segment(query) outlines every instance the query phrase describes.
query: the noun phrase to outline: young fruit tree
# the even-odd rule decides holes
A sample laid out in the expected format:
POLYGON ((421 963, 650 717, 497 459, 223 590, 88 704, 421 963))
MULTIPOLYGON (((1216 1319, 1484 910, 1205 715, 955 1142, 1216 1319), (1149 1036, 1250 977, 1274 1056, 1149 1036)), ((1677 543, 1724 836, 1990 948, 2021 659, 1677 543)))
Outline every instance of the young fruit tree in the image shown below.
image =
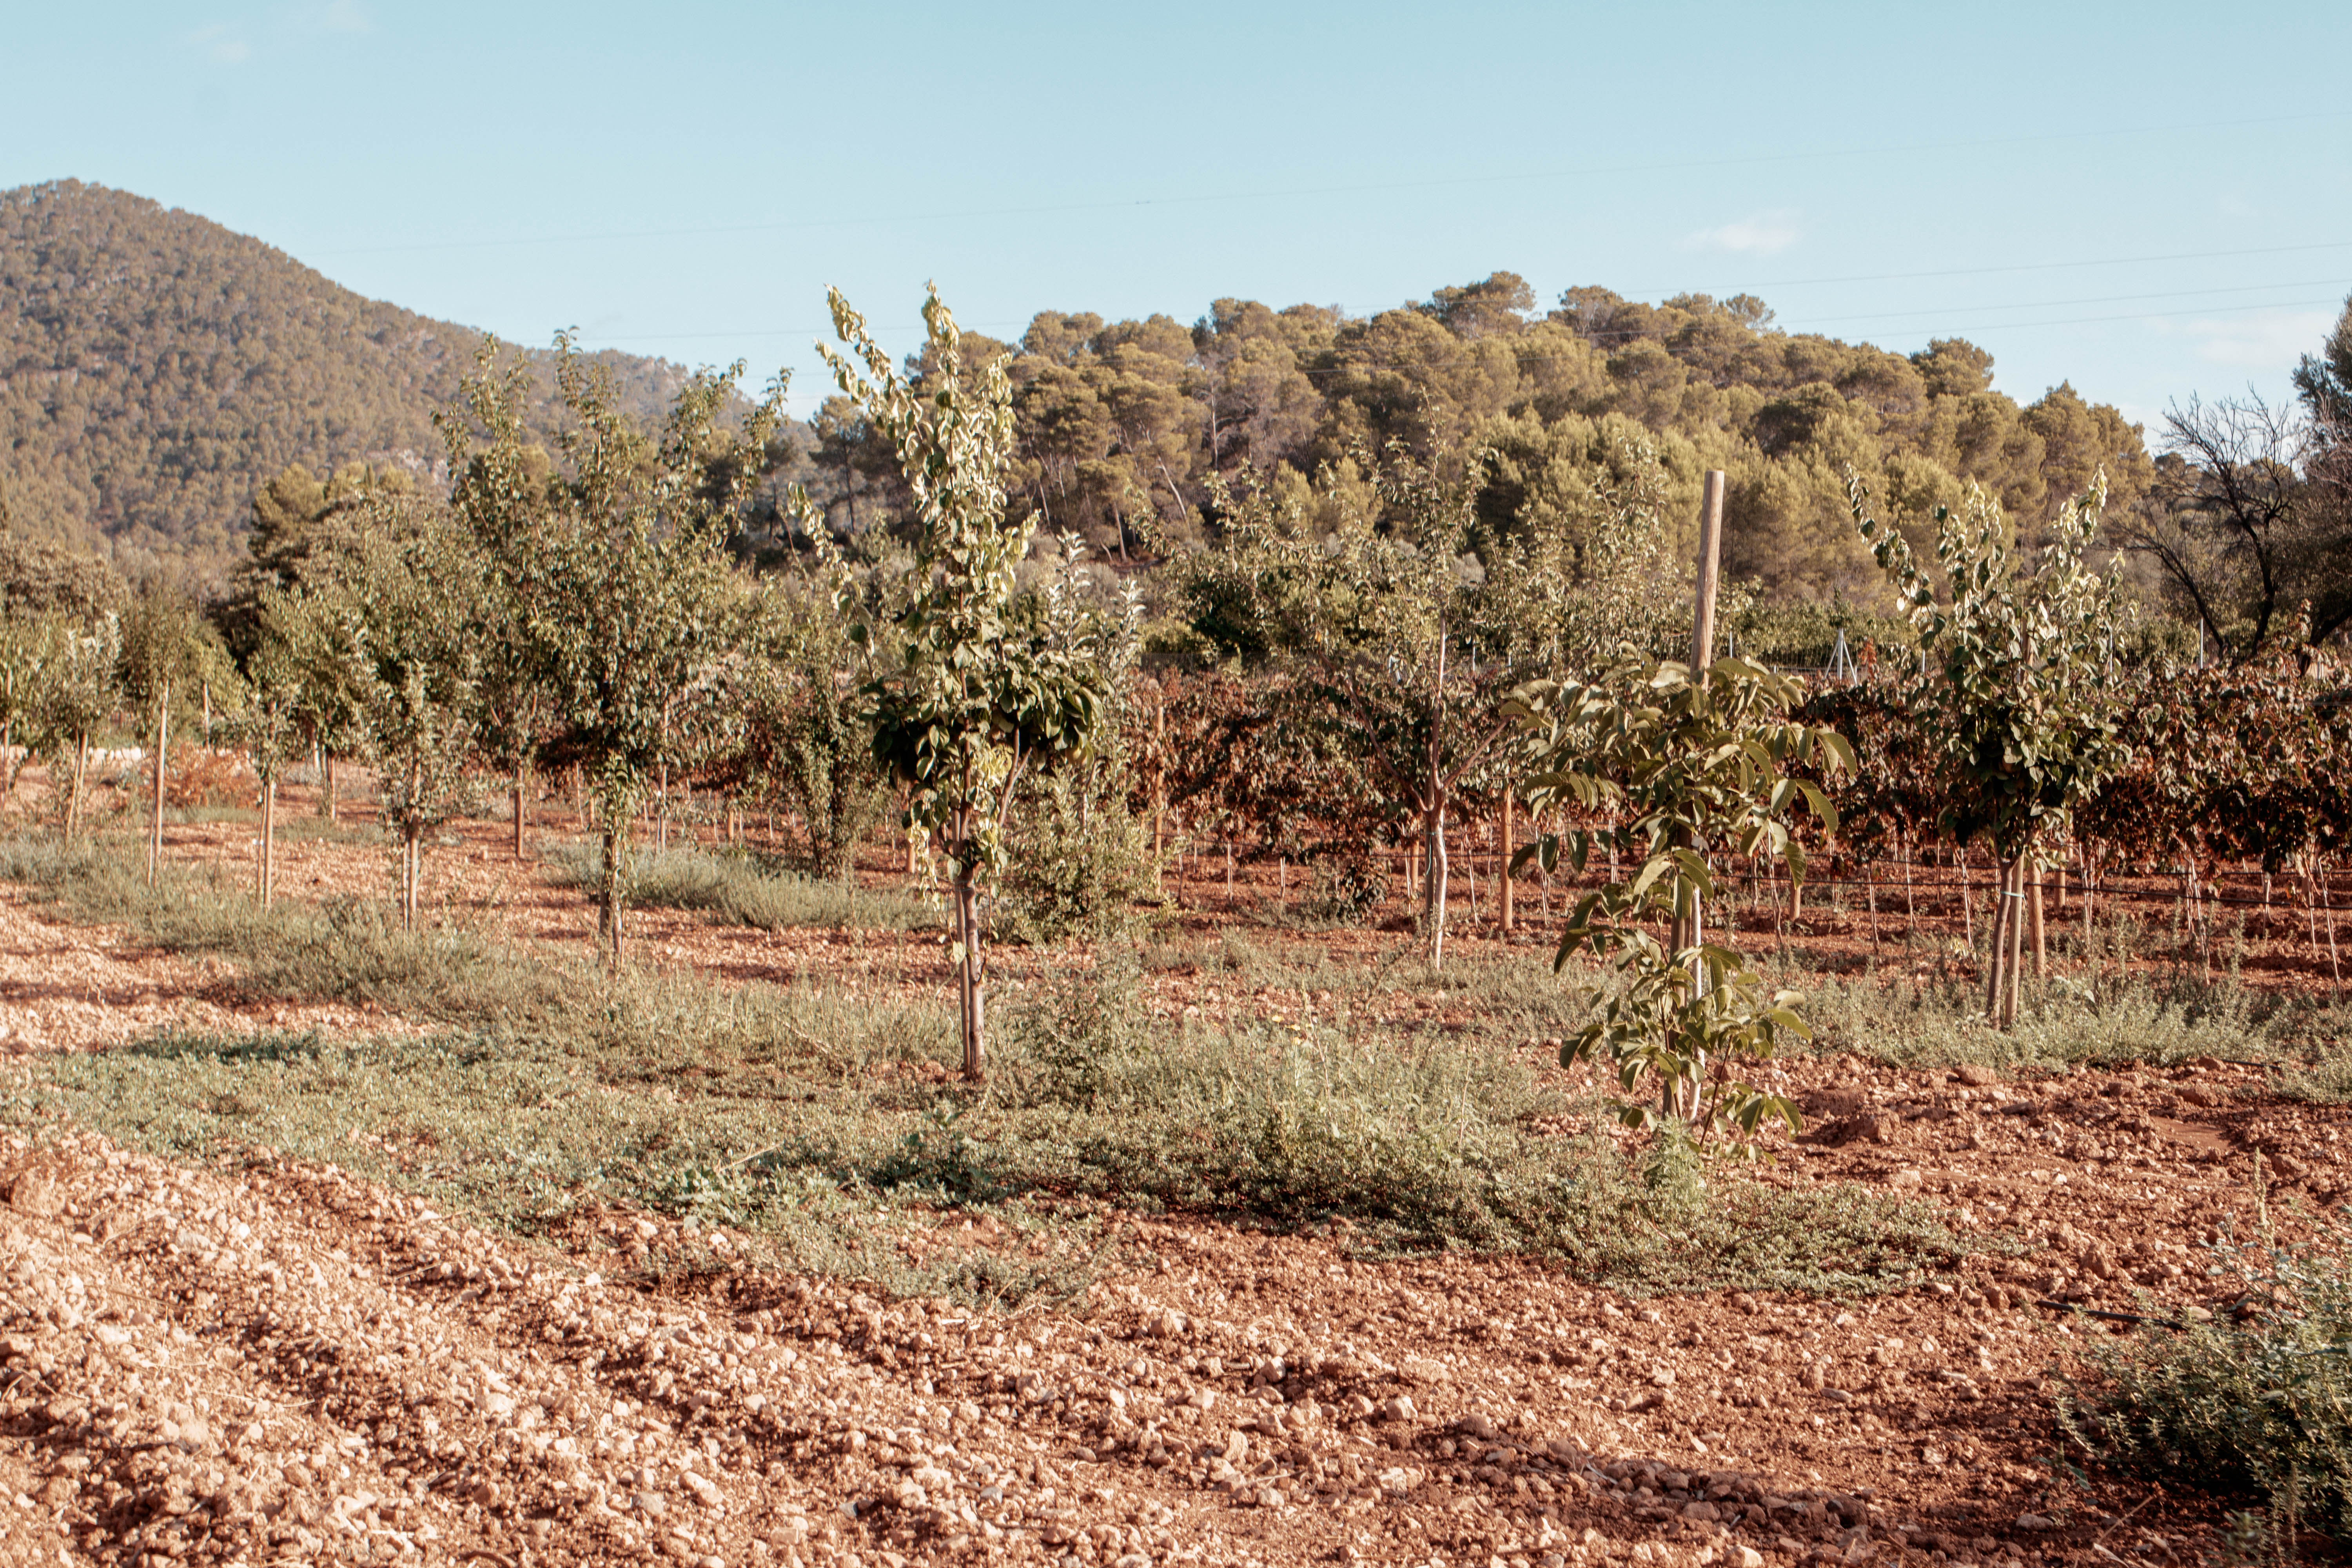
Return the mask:
POLYGON ((1465 775, 1486 761, 1506 729, 1492 709, 1506 670, 1500 660, 1479 661, 1474 639, 1484 573, 1470 552, 1479 456, 1452 476, 1393 443, 1376 465, 1368 495, 1325 474, 1318 500, 1338 521, 1328 535, 1317 535, 1296 498, 1280 499, 1254 485, 1214 490, 1223 528, 1217 548, 1177 557, 1174 576, 1196 631, 1227 655, 1264 661, 1291 676, 1283 689, 1299 701, 1293 729, 1318 728, 1384 781, 1376 786, 1416 826, 1425 867, 1422 935, 1430 969, 1444 965, 1450 868, 1447 834, 1465 775))
POLYGON ((139 733, 149 746, 152 769, 146 879, 152 888, 160 875, 171 725, 174 705, 193 709, 193 696, 209 678, 233 679, 224 654, 192 593, 158 575, 142 584, 131 599, 122 618, 118 650, 118 685, 136 715, 139 733))
POLYGON ((730 429, 722 424, 743 367, 690 376, 656 436, 642 433, 621 407, 609 373, 579 356, 567 335, 557 337, 556 395, 563 419, 552 460, 529 436, 530 380, 526 366, 499 369, 494 344, 485 344, 465 385, 465 405, 441 419, 454 477, 452 503, 486 569, 491 599, 510 618, 499 634, 520 644, 516 661, 551 691, 549 759, 580 765, 594 791, 602 845, 598 935, 610 965, 620 965, 631 825, 647 791, 689 742, 674 721, 677 702, 731 653, 744 632, 749 599, 725 545, 769 462, 769 446, 782 418, 782 380, 730 429))
POLYGON ((1848 481, 1857 527, 1895 588, 1898 606, 1918 633, 1920 646, 1902 676, 1906 701, 1937 741, 1943 826, 1958 844, 1986 837, 2000 867, 2000 889, 1986 969, 1986 1015, 2000 1029, 2013 1027, 2020 1009, 2024 906, 2031 862, 2046 833, 2062 828, 2127 758, 2116 731, 2121 695, 2112 654, 2122 621, 2120 555, 2103 575, 2084 560, 2098 529, 2106 489, 2103 472, 2088 492, 2063 506, 2030 566, 2008 542, 2010 531, 1996 500, 1974 489, 1959 511, 1937 508, 1936 560, 1942 593, 1897 529, 1873 517, 1859 478, 1848 481))
POLYGON ((369 758, 378 770, 385 821, 396 836, 398 898, 403 931, 416 930, 425 837, 460 811, 470 792, 466 770, 474 756, 478 652, 488 633, 478 563, 447 516, 407 497, 386 497, 382 523, 346 562, 334 581, 299 591, 309 626, 297 632, 318 650, 300 663, 342 667, 340 679, 352 692, 369 758))
POLYGON ((310 707, 310 685, 301 648, 303 604, 294 596, 272 588, 261 595, 256 633, 243 667, 247 696, 234 732, 244 742, 258 784, 262 821, 255 874, 256 896, 265 909, 274 901, 278 789, 286 764, 307 748, 306 716, 310 707))
MULTIPOLYGON (((1657 1081, 1663 1111, 1704 1133, 1722 1122, 1750 1137, 1768 1115, 1797 1124, 1789 1102, 1735 1077, 1735 1061, 1769 1059, 1783 1035, 1807 1038, 1795 992, 1770 990, 1731 944, 1707 940, 1702 909, 1715 888, 1706 858, 1712 851, 1786 861, 1801 878, 1805 856, 1790 825, 1793 811, 1806 807, 1834 833, 1836 816, 1821 791, 1789 770, 1809 763, 1827 773, 1853 766, 1843 737, 1786 717, 1802 689, 1796 682, 1738 658, 1717 661, 1695 676, 1685 665, 1630 658, 1592 680, 1538 680, 1518 689, 1505 706, 1519 731, 1519 756, 1529 772, 1525 792, 1536 809, 1573 805, 1608 824, 1546 835, 1517 855, 1553 869, 1563 858, 1581 872, 1598 850, 1614 853, 1626 874, 1580 900, 1559 939, 1556 969, 1583 947, 1612 961, 1619 984, 1588 992, 1595 1016, 1562 1047, 1563 1067, 1592 1054, 1608 1058, 1629 1094, 1647 1077, 1657 1081), (1648 927, 1662 916, 1683 944, 1670 950, 1648 927)), ((1650 1112, 1632 1103, 1621 1114, 1638 1125, 1650 1112)))
POLYGON ((61 836, 69 842, 79 834, 86 797, 91 735, 117 711, 121 695, 116 683, 121 654, 121 620, 110 611, 85 620, 61 617, 53 623, 54 644, 46 663, 44 686, 34 713, 29 742, 47 758, 52 782, 68 779, 62 803, 61 836))
POLYGON ((1011 390, 1003 361, 967 367, 956 321, 933 289, 926 299, 927 351, 919 384, 906 382, 839 291, 829 294, 835 332, 849 353, 819 344, 843 392, 896 460, 911 509, 912 549, 858 572, 832 552, 821 513, 803 493, 793 507, 834 571, 838 607, 868 670, 864 689, 877 760, 909 789, 908 826, 924 834, 947 867, 964 1077, 978 1082, 987 1072, 980 898, 1003 870, 1005 821, 1024 772, 1084 751, 1102 715, 1101 677, 1090 647, 1064 637, 1019 599, 1015 573, 1030 546, 1034 520, 1007 521, 1006 485, 1016 446, 1011 390))

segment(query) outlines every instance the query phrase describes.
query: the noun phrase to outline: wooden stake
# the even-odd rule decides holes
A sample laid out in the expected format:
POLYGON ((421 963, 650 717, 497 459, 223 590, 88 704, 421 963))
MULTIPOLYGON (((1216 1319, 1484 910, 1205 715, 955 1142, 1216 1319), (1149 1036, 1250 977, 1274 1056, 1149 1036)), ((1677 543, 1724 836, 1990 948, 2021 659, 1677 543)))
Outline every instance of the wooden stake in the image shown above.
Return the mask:
POLYGON ((2045 978, 2047 973, 2047 951, 2043 900, 2043 871, 2038 861, 2032 865, 2028 890, 2030 921, 2033 952, 2033 973, 2036 979, 2045 978))
POLYGON ((1719 574, 1720 540, 1727 475, 1721 470, 1707 470, 1704 478, 1697 564, 1697 577, 1690 666, 1696 674, 1711 666, 1719 574))
POLYGON ((153 758, 150 840, 147 865, 147 883, 152 888, 157 884, 162 848, 171 684, 167 679, 163 685, 157 706, 155 728, 155 753, 153 758))
POLYGON ((1511 865, 1515 848, 1514 797, 1507 788, 1502 796, 1500 810, 1501 860, 1498 892, 1498 917, 1500 929, 1507 934, 1513 931, 1515 922, 1515 903, 1511 865))
MULTIPOLYGON (((1712 662, 1719 574, 1721 531, 1726 479, 1723 470, 1707 470, 1704 478, 1691 648, 1689 665, 1695 681, 1701 679, 1712 662)), ((1671 923, 1670 945, 1676 951, 1697 947, 1704 940, 1704 915, 1696 900, 1686 914, 1678 913, 1671 923)))

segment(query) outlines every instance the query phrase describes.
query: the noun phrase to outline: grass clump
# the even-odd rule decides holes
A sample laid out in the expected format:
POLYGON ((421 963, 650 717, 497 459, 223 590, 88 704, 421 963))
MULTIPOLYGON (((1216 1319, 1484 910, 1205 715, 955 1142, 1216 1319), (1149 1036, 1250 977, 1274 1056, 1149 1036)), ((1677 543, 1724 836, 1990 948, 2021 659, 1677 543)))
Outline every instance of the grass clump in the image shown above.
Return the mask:
POLYGON ((1222 1029, 1185 1020, 1155 1029, 1134 997, 1132 963, 1067 980, 1006 1019, 999 1051, 1004 1100, 981 1155, 993 1181, 1055 1184, 1123 1203, 1216 1213, 1294 1226, 1346 1217, 1391 1248, 1461 1247, 1553 1258, 1584 1276, 1641 1291, 1736 1288, 1849 1292, 1895 1289, 1958 1258, 1965 1247, 1927 1207, 1848 1188, 1780 1192, 1728 1161, 1705 1159, 1673 1132, 1633 1165, 1603 1129, 1609 1119, 1598 1103, 1574 1104, 1539 1080, 1526 1058, 1477 1036, 1377 1032, 1306 1016, 1222 1029))
MULTIPOLYGON (((767 931, 795 927, 828 929, 915 929, 937 923, 937 914, 922 897, 898 889, 868 889, 849 882, 814 879, 772 866, 752 854, 686 848, 639 853, 632 858, 624 895, 632 907, 675 909, 702 913, 715 922, 767 931)), ((547 856, 552 875, 561 885, 592 890, 601 885, 601 848, 595 843, 584 841, 556 846, 547 856)))
MULTIPOLYGON (((205 1158, 229 1149, 266 1145, 291 1157, 331 1163, 423 1194, 437 1205, 526 1236, 561 1229, 582 1208, 653 1209, 754 1233, 775 1266, 877 1281, 896 1295, 938 1294, 997 1307, 1083 1289, 1090 1221, 1049 1222, 1016 1204, 1002 1207, 1019 1245, 1003 1257, 982 1248, 925 1246, 938 1218, 915 1193, 897 1194, 858 1178, 862 1168, 887 1169, 894 1147, 886 1115, 867 1115, 823 1084, 753 1094, 745 1070, 709 1089, 710 1078, 613 1072, 618 1050, 593 1057, 545 1038, 455 1034, 332 1042, 314 1033, 268 1032, 241 1037, 174 1031, 105 1054, 61 1056, 47 1063, 33 1115, 50 1110, 170 1158, 205 1158)), ((895 1039, 852 1041, 853 1046, 895 1050, 895 1039)))
POLYGON ((951 1079, 955 1037, 945 994, 911 1001, 836 988, 722 984, 690 973, 637 970, 607 976, 577 957, 443 931, 404 936, 363 907, 259 909, 201 874, 175 869, 152 892, 127 855, 0 843, 0 874, 40 887, 81 918, 123 922, 165 945, 231 955, 257 988, 311 997, 364 998, 441 1031, 334 1041, 310 1035, 164 1035, 127 1049, 41 1058, 36 1106, 175 1157, 258 1144, 357 1169, 520 1231, 551 1228, 584 1205, 657 1208, 753 1232, 787 1265, 872 1280, 893 1291, 996 1302, 1066 1289, 1101 1245, 1087 1216, 1113 1205, 1300 1228, 1345 1220, 1377 1250, 1465 1248, 1532 1255, 1633 1290, 1746 1289, 1862 1292, 1897 1289, 1956 1259, 1963 1246, 1922 1205, 1843 1188, 1780 1190, 1668 1137, 1636 1162, 1619 1149, 1600 1103, 1574 1103, 1539 1079, 1526 1041, 1559 1028, 1560 994, 1537 961, 1438 980, 1353 978, 1327 961, 1277 974, 1263 952, 1234 954, 1252 973, 1328 1001, 1229 1026, 1154 1016, 1133 945, 1104 944, 1093 964, 1006 1001, 999 1016, 997 1079, 977 1092, 951 1079), (1012 1249, 945 1237, 947 1221, 979 1215, 1020 1239, 1012 1249))
POLYGON ((451 1022, 540 1017, 566 1005, 562 976, 543 963, 531 963, 473 931, 443 928, 403 933, 384 906, 344 899, 316 906, 287 900, 265 910, 213 868, 165 864, 155 886, 148 886, 139 858, 114 842, 0 839, 0 879, 26 887, 82 921, 123 925, 169 952, 220 954, 239 963, 249 994, 292 1000, 325 999, 371 1005, 416 1019, 451 1022))
POLYGON ((2006 1068, 2063 1068, 2083 1064, 2137 1062, 2167 1067, 2203 1058, 2247 1061, 2273 1060, 2294 1051, 2304 1026, 2304 1007, 2292 1000, 2263 995, 2230 976, 2206 982, 2183 974, 2166 977, 2136 972, 2107 976, 2095 991, 2063 978, 2026 984, 2024 1003, 2013 1030, 2000 1032, 1985 1020, 1977 986, 1959 980, 1885 984, 1868 979, 1820 978, 1809 986, 1806 1014, 1821 1050, 1844 1051, 1901 1068, 1979 1064, 2006 1068))
POLYGON ((2168 1338, 2137 1336, 2099 1351, 2099 1385, 2074 1392, 2061 1405, 2066 1427, 2094 1456, 2111 1463, 2172 1478, 2197 1489, 2253 1502, 2267 1513, 2261 1531, 2289 1554, 2300 1531, 2316 1530, 2341 1544, 2352 1544, 2352 1273, 2347 1273, 2347 1232, 2335 1228, 2307 1246, 2293 1249, 2269 1238, 2254 1244, 2217 1243, 2213 1271, 2243 1288, 2245 1318, 2193 1323, 2168 1338))

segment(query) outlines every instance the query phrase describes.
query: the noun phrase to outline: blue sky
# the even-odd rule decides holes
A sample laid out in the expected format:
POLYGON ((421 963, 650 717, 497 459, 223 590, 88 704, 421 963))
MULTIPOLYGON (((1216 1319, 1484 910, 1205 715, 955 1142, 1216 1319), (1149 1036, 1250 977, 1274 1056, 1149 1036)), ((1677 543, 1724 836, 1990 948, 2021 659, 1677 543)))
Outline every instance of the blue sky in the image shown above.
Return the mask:
POLYGON ((915 342, 921 286, 934 278, 966 323, 1009 337, 1045 308, 1196 319, 1220 295, 1376 310, 1508 268, 1550 296, 1588 282, 1648 300, 1687 289, 1761 294, 1788 325, 1913 351, 1932 336, 1966 335, 1994 352, 1999 385, 2024 400, 2060 380, 2149 421, 2172 399, 2257 388, 2274 396, 2352 289, 2352 120, 2339 76, 2352 51, 2352 6, 2337 4, 1849 5, 972 5, 320 4, 18 6, 0 43, 0 187, 67 175, 134 191, 259 237, 361 292, 534 343, 572 324, 590 341, 697 363, 749 359, 754 382, 787 366, 803 410, 824 390, 813 352, 826 283, 839 283, 898 347, 915 342))

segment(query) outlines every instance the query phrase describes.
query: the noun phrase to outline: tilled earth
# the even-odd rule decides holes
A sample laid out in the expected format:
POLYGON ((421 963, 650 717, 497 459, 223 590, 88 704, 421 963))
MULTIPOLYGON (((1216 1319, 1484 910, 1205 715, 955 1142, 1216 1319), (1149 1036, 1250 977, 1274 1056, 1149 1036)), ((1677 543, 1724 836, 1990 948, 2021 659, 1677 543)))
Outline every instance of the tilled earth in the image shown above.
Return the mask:
MULTIPOLYGON (((2052 1398, 2090 1341, 2141 1317, 2230 1310, 2206 1242, 2344 1201, 2343 1112, 2265 1100, 2256 1071, 2213 1063, 2002 1082, 1985 1073, 1897 1073, 1844 1061, 1795 1067, 1814 1131, 1772 1150, 1771 1182, 1857 1181, 1933 1203, 1987 1247, 1951 1274, 1871 1300, 1734 1293, 1633 1300, 1512 1258, 1357 1257, 1348 1236, 1256 1236, 1198 1219, 1127 1218, 1119 1263, 1068 1310, 990 1316, 751 1267, 752 1240, 633 1212, 581 1214, 562 1247, 489 1237, 404 1194, 258 1149, 191 1169, 68 1129, 0 1152, 0 1563, 1739 1563, 2193 1562, 2217 1552, 2215 1504, 2132 1479, 2062 1480, 2052 1398)), ((0 1021, 16 1047, 101 1049, 196 1006, 271 1022, 205 969, 0 903, 0 1021), (57 964, 79 965, 72 984, 37 989, 57 964)))
MULTIPOLYGON (((71 1136, 0 1152, 9 1205, 0 1222, 0 1561, 625 1563, 658 1552, 688 1563, 1504 1561, 1846 1562, 1906 1552, 1960 1563, 2119 1551, 2168 1561, 2199 1555, 2203 1523, 2144 1493, 2112 1518, 2095 1497, 2051 1492, 2047 1376, 2066 1352, 2034 1301, 2050 1290, 2103 1298, 2132 1272, 2166 1292, 2171 1253, 2114 1258, 2077 1223, 2078 1251, 1972 1268, 1909 1295, 1863 1302, 1733 1296, 1632 1301, 1506 1259, 1354 1262, 1333 1242, 1153 1223, 1134 1233, 1143 1270, 1100 1285, 1079 1312, 994 1318, 732 1267, 733 1238, 645 1215, 604 1215, 568 1256, 499 1241, 392 1191, 257 1151, 191 1170, 71 1136)), ((2189 1224, 2231 1206, 2224 1166, 2179 1203, 2189 1224)))

